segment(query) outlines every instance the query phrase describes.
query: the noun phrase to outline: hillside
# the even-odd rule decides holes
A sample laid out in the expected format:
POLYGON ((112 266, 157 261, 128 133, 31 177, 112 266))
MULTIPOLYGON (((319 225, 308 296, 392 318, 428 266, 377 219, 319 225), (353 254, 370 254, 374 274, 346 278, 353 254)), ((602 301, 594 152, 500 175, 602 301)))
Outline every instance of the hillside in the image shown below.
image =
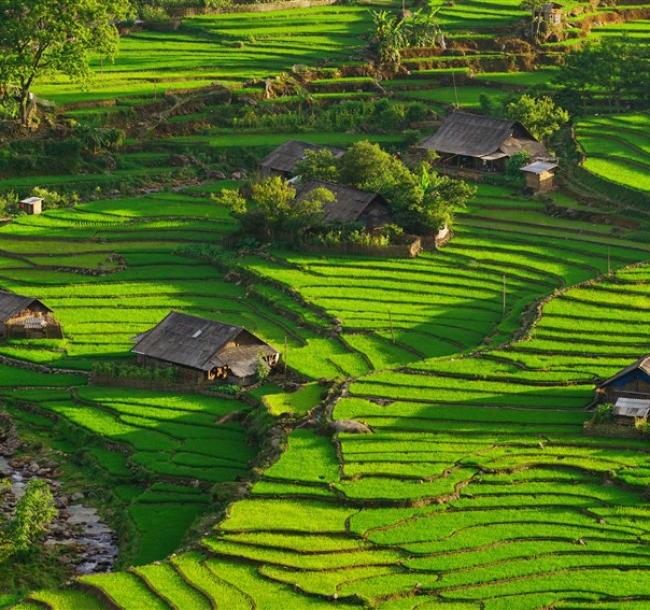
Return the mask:
MULTIPOLYGON (((92 56, 87 87, 57 72, 36 81, 33 123, 22 129, 5 117, 0 142, 0 195, 5 218, 0 229, 0 289, 39 300, 63 327, 63 337, 3 337, 0 341, 0 519, 0 608, 20 610, 267 610, 321 608, 504 610, 642 610, 650 601, 650 441, 645 416, 619 426, 603 424, 594 387, 650 352, 650 332, 644 323, 650 306, 650 101, 627 73, 650 74, 650 3, 565 3, 561 33, 536 42, 528 39, 530 11, 517 2, 458 1, 433 3, 437 42, 405 47, 392 73, 369 57, 378 10, 409 19, 394 2, 319 3, 267 11, 234 3, 223 11, 173 10, 163 23, 133 22, 121 26, 119 50, 113 63, 92 56), (289 140, 332 148, 343 156, 361 142, 377 144, 422 181, 448 174, 469 184, 469 201, 453 210, 453 238, 443 247, 425 246, 417 257, 389 255, 355 224, 357 243, 342 244, 334 229, 292 244, 285 234, 261 241, 239 208, 226 205, 228 191, 253 201, 266 155, 289 140), (549 192, 530 193, 518 167, 452 165, 443 150, 427 175, 415 162, 422 139, 432 137, 455 111, 500 117, 524 95, 565 106, 568 119, 543 140, 559 167, 549 192), (172 310, 244 330, 279 354, 280 364, 266 372, 258 352, 255 384, 194 383, 172 370, 175 360, 148 369, 147 356, 130 350, 172 310), (42 478, 53 491, 59 520, 27 550, 3 560, 6 526, 28 480, 42 478), (612 81, 585 69, 585 85, 577 90, 567 65, 584 49, 624 56, 634 45, 637 67, 622 62, 612 81), (19 199, 41 193, 44 213, 28 215, 14 206, 19 199), (116 557, 98 566, 92 544, 96 537, 116 557), (95 515, 72 526, 78 510, 95 515)), ((391 207, 394 187, 378 193, 391 207)))

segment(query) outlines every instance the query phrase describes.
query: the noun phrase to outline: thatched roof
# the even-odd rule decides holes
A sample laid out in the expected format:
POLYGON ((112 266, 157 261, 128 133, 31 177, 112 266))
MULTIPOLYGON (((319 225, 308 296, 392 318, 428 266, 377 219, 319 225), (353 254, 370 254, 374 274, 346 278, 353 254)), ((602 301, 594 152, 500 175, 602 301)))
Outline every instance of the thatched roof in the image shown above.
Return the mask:
POLYGON ((605 380, 598 385, 599 388, 605 387, 622 377, 638 369, 650 377, 650 355, 645 355, 630 365, 626 367, 611 377, 605 380))
POLYGON ((17 314, 26 309, 28 309, 35 304, 37 304, 48 312, 52 311, 36 298, 23 296, 7 291, 0 291, 0 322, 4 322, 10 319, 17 314))
POLYGON ((282 172, 293 173, 297 164, 304 159, 307 151, 330 150, 337 158, 345 152, 341 149, 330 147, 326 147, 295 140, 291 140, 282 144, 275 149, 261 161, 260 166, 272 170, 282 172))
POLYGON ((521 123, 507 119, 498 118, 461 112, 454 112, 447 117, 436 133, 420 143, 420 147, 440 153, 467 156, 480 158, 502 153, 500 156, 511 156, 519 152, 525 151, 534 156, 542 155, 546 152, 544 148, 525 128, 521 123))
MULTIPOLYGON (((343 224, 358 221, 360 217, 366 210, 370 204, 376 201, 385 206, 382 196, 375 192, 364 191, 351 187, 333 183, 313 180, 300 186, 297 201, 304 200, 315 188, 325 188, 333 193, 335 200, 330 203, 325 204, 323 208, 324 220, 325 224, 343 224)), ((388 214, 388 208, 385 213, 388 214)))
POLYGON ((235 375, 242 376, 237 371, 254 373, 259 353, 269 354, 278 352, 243 328, 177 312, 172 312, 154 328, 136 338, 136 344, 132 352, 166 362, 202 371, 209 371, 214 368, 229 366, 235 375), (244 333, 257 340, 258 344, 226 348, 227 344, 236 339, 244 333))

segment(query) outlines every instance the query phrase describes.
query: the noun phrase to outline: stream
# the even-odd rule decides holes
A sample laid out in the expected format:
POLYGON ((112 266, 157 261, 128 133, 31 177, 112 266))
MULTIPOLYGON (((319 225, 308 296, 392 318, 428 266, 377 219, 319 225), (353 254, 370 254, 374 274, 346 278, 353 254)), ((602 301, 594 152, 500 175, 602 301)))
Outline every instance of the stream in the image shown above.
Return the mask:
POLYGON ((12 494, 7 494, 0 506, 0 515, 10 517, 15 507, 16 502, 24 493, 25 487, 31 478, 43 479, 48 483, 54 496, 58 514, 50 527, 45 540, 45 545, 57 545, 69 548, 69 552, 62 553, 62 561, 72 566, 78 574, 91 574, 111 570, 118 555, 117 538, 115 534, 102 520, 94 507, 85 506, 82 502, 84 495, 78 492, 70 496, 63 492, 61 484, 57 479, 57 469, 55 464, 43 464, 1 453, 4 448, 0 443, 0 478, 10 478, 12 494))

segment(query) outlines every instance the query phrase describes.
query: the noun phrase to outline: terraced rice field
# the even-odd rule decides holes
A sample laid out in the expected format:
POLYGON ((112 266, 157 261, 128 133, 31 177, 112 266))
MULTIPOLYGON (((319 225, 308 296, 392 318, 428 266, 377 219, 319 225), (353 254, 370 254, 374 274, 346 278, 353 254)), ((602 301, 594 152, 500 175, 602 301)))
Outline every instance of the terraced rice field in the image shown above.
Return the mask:
MULTIPOLYGON (((459 214, 455 238, 443 252, 408 260, 320 257, 277 251, 272 259, 240 258, 235 265, 253 275, 246 287, 224 281, 225 269, 187 255, 187 246, 217 242, 232 222, 220 207, 196 195, 163 193, 138 199, 99 201, 22 220, 2 228, 2 284, 46 299, 62 319, 69 339, 59 342, 2 345, 5 355, 83 369, 94 359, 125 354, 131 336, 156 322, 170 308, 245 324, 276 345, 289 344, 288 363, 310 378, 345 378, 339 397, 331 405, 333 419, 355 419, 371 426, 372 434, 358 435, 303 428, 292 431, 285 451, 196 549, 127 571, 84 577, 69 589, 33 593, 18 610, 117 607, 127 610, 182 608, 310 608, 371 606, 391 610, 449 607, 480 610, 547 608, 642 608, 649 598, 649 510, 642 494, 650 483, 650 455, 645 441, 582 436, 595 376, 605 377, 650 348, 650 333, 645 333, 650 266, 629 266, 649 258, 645 224, 629 229, 549 217, 541 202, 515 195, 505 188, 482 185, 475 200, 459 214), (508 343, 522 325, 521 314, 557 289, 528 338, 508 343), (329 334, 334 317, 343 325, 340 341, 329 334), (103 276, 81 275, 80 269, 105 269, 103 276), (121 263, 110 252, 124 256, 126 269, 111 268, 121 263), (297 297, 290 300, 281 287, 291 286, 297 297), (599 282, 565 289, 600 276, 599 282)), ((89 452, 119 482, 143 546, 137 564, 171 553, 193 519, 211 505, 210 485, 243 477, 255 453, 238 422, 214 425, 224 415, 247 407, 235 400, 83 386, 83 378, 46 376, 31 385, 55 383, 59 389, 11 391, 16 416, 35 417, 20 409, 20 400, 65 420, 94 439, 89 452), (133 467, 147 474, 147 484, 135 490, 125 482, 133 467), (126 449, 122 454, 106 451, 100 440, 115 442, 126 449)), ((270 387, 260 391, 272 414, 304 413, 323 399, 325 387, 313 384, 294 394, 278 394, 270 387)))
POLYGON ((650 115, 643 113, 638 114, 607 115, 585 119, 579 122, 576 128, 577 139, 586 156, 583 168, 600 178, 648 194, 650 189, 650 115))
MULTIPOLYGON (((35 592, 18 610, 33 610, 38 599, 54 609, 119 607, 126 610, 224 607, 236 609, 327 608, 377 607, 386 610, 408 610, 445 607, 479 610, 644 608, 650 598, 650 509, 643 495, 650 483, 650 455, 646 440, 593 438, 581 434, 596 377, 605 377, 650 349, 650 334, 642 330, 648 307, 650 265, 628 266, 632 261, 648 259, 643 243, 612 236, 600 225, 562 221, 543 215, 533 201, 511 197, 501 189, 485 188, 460 221, 457 237, 442 254, 411 261, 384 261, 374 282, 396 282, 391 274, 402 273, 399 310, 405 319, 415 315, 409 304, 440 324, 443 309, 456 313, 458 334, 473 352, 423 353, 417 358, 408 350, 370 374, 351 375, 333 406, 333 419, 354 419, 370 425, 373 434, 359 435, 297 428, 289 437, 287 450, 259 479, 248 498, 233 503, 226 516, 194 551, 177 554, 163 562, 112 574, 85 577, 64 592, 35 592), (491 326, 446 288, 445 274, 452 266, 476 296, 470 303, 499 303, 499 284, 505 272, 510 290, 506 315, 487 307, 491 326), (567 289, 545 304, 529 336, 513 344, 497 344, 513 335, 516 317, 528 303, 559 288, 601 275, 599 281, 567 289), (481 346, 477 335, 487 336, 496 325, 498 341, 481 346), (404 287, 417 286, 429 311, 404 287), (607 247, 615 274, 605 278, 607 247), (439 290, 428 294, 424 277, 439 290), (461 329, 479 329, 463 337, 461 329)), ((344 336, 353 335, 338 294, 329 302, 317 290, 319 280, 340 286, 351 302, 372 304, 373 298, 361 281, 375 273, 369 260, 357 268, 344 259, 319 267, 319 260, 284 256, 287 262, 264 268, 258 261, 242 261, 257 273, 293 284, 306 299, 343 318, 344 336), (344 270, 331 280, 324 270, 344 270)), ((127 415, 120 400, 89 389, 81 393, 127 415)), ((369 338, 387 333, 364 321, 369 338)), ((375 345, 363 354, 394 354, 375 345)), ((422 350, 441 341, 430 338, 417 344, 422 350)), ((384 295, 392 288, 380 284, 384 295)))
POLYGON ((328 60, 339 64, 348 60, 354 49, 361 46, 370 20, 368 8, 360 6, 332 6, 309 9, 276 11, 270 13, 240 13, 198 16, 185 19, 177 32, 137 31, 122 38, 118 57, 113 64, 94 62, 95 77, 91 90, 85 92, 62 78, 43 83, 36 88, 36 93, 59 104, 68 104, 129 97, 162 95, 165 91, 184 90, 205 87, 215 83, 239 86, 252 79, 275 75, 297 64, 316 65, 328 60))

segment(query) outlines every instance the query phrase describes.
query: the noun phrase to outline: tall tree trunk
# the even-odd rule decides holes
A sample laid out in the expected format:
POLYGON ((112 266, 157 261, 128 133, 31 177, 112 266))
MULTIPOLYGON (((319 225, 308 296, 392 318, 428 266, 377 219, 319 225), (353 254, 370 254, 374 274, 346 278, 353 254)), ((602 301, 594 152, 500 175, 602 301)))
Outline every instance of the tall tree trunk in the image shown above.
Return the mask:
POLYGON ((30 95, 29 89, 21 88, 19 95, 20 117, 21 124, 25 127, 29 127, 29 93, 30 95))

